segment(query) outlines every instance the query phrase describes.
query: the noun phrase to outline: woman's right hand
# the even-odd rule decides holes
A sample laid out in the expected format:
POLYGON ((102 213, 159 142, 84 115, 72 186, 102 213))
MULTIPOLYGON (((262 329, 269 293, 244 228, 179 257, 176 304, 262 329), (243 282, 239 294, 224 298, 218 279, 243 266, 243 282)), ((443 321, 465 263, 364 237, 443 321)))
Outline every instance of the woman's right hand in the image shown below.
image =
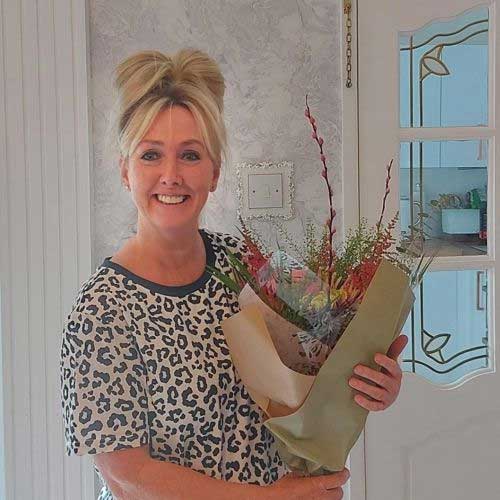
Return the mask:
POLYGON ((321 476, 310 476, 304 477, 298 476, 292 473, 287 475, 268 488, 273 491, 269 499, 306 500, 339 500, 343 498, 342 486, 346 483, 350 476, 349 470, 345 467, 343 471, 321 476))

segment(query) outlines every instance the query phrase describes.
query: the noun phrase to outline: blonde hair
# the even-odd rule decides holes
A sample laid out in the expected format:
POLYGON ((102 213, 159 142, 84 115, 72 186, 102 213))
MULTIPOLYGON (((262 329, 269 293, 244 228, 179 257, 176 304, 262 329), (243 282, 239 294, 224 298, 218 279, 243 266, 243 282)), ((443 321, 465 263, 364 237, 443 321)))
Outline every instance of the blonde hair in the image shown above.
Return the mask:
POLYGON ((190 110, 198 126, 209 155, 215 166, 221 166, 222 158, 227 159, 227 138, 223 115, 223 102, 225 87, 224 78, 216 62, 205 53, 197 49, 185 48, 172 55, 168 55, 158 51, 141 51, 123 60, 116 68, 114 85, 117 92, 117 98, 111 119, 111 131, 120 155, 125 158, 129 158, 146 133, 158 113, 168 107, 179 105, 190 110))

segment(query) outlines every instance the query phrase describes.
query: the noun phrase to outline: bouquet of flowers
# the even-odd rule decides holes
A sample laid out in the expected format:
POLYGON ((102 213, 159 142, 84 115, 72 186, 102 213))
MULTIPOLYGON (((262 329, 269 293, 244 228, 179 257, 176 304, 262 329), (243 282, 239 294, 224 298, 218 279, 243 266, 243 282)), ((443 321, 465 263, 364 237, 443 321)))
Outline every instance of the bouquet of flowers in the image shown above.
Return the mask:
POLYGON ((420 282, 431 260, 416 254, 411 241, 397 241, 393 234, 397 223, 397 214, 387 223, 383 223, 391 176, 392 161, 388 166, 381 215, 374 228, 363 221, 347 235, 342 248, 334 249, 335 213, 322 137, 318 136, 316 122, 310 111, 306 96, 306 115, 313 129, 312 137, 318 144, 322 166, 321 174, 327 185, 329 204, 329 216, 319 238, 313 225, 308 223, 300 261, 281 250, 270 252, 256 238, 240 218, 241 232, 246 247, 243 256, 228 255, 234 272, 230 277, 213 268, 209 270, 239 296, 240 312, 222 322, 222 326, 235 366, 252 398, 269 417, 264 423, 276 437, 281 456, 292 469, 308 474, 320 474, 343 469, 349 452, 364 428, 367 412, 353 401, 353 392, 347 382, 355 365, 361 363, 376 368, 372 358, 376 352, 385 352, 404 324, 414 302, 413 288, 420 282))

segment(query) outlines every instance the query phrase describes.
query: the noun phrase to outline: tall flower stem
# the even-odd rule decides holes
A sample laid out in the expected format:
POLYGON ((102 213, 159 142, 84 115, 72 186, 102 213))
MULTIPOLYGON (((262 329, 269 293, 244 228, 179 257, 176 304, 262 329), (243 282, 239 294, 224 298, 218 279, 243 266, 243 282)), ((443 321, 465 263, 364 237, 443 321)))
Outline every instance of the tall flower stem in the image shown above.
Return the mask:
POLYGON ((385 212, 387 199, 390 192, 390 186, 389 188, 391 177, 391 171, 393 163, 393 159, 386 168, 387 172, 385 184, 385 190, 381 212, 380 217, 376 225, 377 230, 377 234, 380 230, 380 229, 383 219, 385 212))
MULTIPOLYGON (((323 147, 324 139, 318 136, 315 118, 311 114, 307 99, 308 97, 306 93, 306 104, 305 115, 308 119, 313 130, 312 137, 317 143, 319 147, 321 161, 323 165, 322 176, 326 182, 328 191, 329 207, 329 217, 327 221, 329 233, 329 241, 328 248, 329 252, 328 275, 328 282, 329 292, 332 288, 333 272, 333 261, 334 257, 333 248, 333 237, 336 232, 333 222, 336 215, 336 212, 333 207, 333 195, 328 176, 328 168, 326 162, 326 158, 324 154, 323 147)), ((330 299, 330 292, 328 294, 328 302, 330 299)))

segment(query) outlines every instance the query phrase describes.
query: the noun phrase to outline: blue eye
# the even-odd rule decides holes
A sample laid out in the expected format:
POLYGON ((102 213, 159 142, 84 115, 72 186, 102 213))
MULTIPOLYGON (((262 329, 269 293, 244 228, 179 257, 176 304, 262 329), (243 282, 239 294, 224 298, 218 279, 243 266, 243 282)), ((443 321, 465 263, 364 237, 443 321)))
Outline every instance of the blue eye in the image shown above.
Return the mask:
POLYGON ((195 151, 188 151, 184 153, 186 154, 184 155, 189 155, 191 156, 191 160, 194 161, 199 160, 200 158, 199 154, 195 151))
MULTIPOLYGON (((161 155, 156 151, 147 151, 141 156, 141 160, 143 160, 147 162, 151 162, 155 161, 159 159, 161 155)), ((186 151, 182 153, 182 157, 187 159, 189 161, 195 161, 200 160, 200 156, 198 152, 194 151, 186 151)))
POLYGON ((150 155, 155 155, 159 154, 155 151, 148 151, 142 155, 141 158, 142 159, 146 161, 153 161, 157 159, 159 158, 157 157, 151 158, 147 156, 150 155))

